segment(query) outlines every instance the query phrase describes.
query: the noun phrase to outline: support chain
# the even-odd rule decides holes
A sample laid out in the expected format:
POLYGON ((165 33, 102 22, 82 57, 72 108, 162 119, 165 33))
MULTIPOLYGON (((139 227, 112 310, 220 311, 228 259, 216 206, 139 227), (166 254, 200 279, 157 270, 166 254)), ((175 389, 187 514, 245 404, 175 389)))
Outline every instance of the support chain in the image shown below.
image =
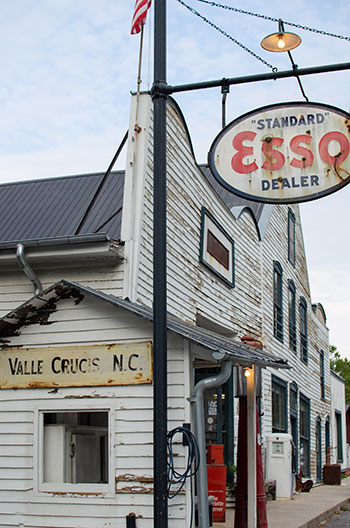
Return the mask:
MULTIPOLYGON (((220 8, 236 12, 241 14, 245 14, 263 19, 274 22, 278 22, 280 19, 248 11, 230 6, 220 4, 215 2, 211 0, 196 0, 202 3, 208 4, 214 7, 220 7, 220 8)), ((350 41, 350 37, 332 33, 321 30, 292 22, 282 21, 286 24, 293 27, 307 31, 309 31, 323 35, 350 41)))
POLYGON ((258 60, 264 64, 274 72, 278 72, 278 69, 269 63, 247 47, 241 43, 218 26, 216 25, 193 8, 185 3, 183 0, 177 0, 180 4, 187 8, 190 11, 212 27, 239 46, 258 60))

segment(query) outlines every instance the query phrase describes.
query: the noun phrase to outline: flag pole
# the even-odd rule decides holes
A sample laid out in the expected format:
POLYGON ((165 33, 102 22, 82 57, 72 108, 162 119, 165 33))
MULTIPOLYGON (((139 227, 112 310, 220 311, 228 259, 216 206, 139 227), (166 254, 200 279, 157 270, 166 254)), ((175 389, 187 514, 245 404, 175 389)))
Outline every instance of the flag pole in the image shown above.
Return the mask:
POLYGON ((142 81, 141 78, 141 73, 142 57, 143 43, 144 25, 142 25, 141 29, 139 55, 138 69, 137 86, 137 97, 139 97, 140 91, 140 86, 142 81))
POLYGON ((136 104, 135 121, 135 125, 134 129, 137 136, 138 130, 139 132, 138 121, 139 99, 140 93, 140 88, 142 80, 141 78, 142 56, 143 46, 144 24, 142 24, 140 34, 141 32, 140 38, 139 59, 138 66, 137 87, 136 104))
POLYGON ((134 130, 136 134, 135 135, 135 140, 137 137, 137 135, 140 130, 138 123, 139 112, 140 90, 142 80, 141 79, 141 71, 142 59, 143 37, 143 30, 144 24, 142 24, 141 28, 139 58, 139 64, 137 74, 137 83, 136 102, 135 121, 134 130))

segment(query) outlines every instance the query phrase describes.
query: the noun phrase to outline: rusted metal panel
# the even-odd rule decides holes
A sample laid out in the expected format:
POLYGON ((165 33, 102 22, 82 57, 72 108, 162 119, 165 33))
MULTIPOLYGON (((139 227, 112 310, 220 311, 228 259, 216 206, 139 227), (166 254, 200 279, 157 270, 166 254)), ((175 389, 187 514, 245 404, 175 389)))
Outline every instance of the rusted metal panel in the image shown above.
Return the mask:
POLYGON ((37 348, 6 349, 1 352, 0 359, 0 388, 27 388, 50 387, 133 385, 137 384, 152 383, 152 343, 147 341, 142 343, 130 343, 103 345, 73 346, 37 348))
POLYGON ((215 177, 226 189, 245 198, 271 203, 293 203, 313 200, 338 190, 350 181, 350 116, 347 112, 332 106, 322 104, 297 102, 272 105, 254 110, 238 118, 228 125, 215 139, 209 153, 209 163, 215 177))

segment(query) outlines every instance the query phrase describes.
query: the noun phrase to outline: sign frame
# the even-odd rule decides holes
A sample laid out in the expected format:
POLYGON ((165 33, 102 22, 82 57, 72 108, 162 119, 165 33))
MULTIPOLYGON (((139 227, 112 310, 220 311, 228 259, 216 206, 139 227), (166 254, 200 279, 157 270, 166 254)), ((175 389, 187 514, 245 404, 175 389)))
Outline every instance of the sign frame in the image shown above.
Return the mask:
POLYGON ((144 384, 153 384, 153 345, 151 341, 125 342, 79 345, 49 346, 45 347, 5 348, 0 355, 0 389, 18 389, 80 387, 137 385, 144 384))
MULTIPOLYGON (((290 102, 284 102, 267 105, 250 111, 240 116, 232 121, 224 128, 219 133, 213 141, 208 154, 208 163, 211 171, 218 182, 229 192, 248 200, 256 202, 274 204, 288 204, 312 201, 334 193, 350 183, 350 171, 347 178, 337 184, 326 188, 321 187, 321 190, 311 194, 297 196, 289 198, 277 198, 265 197, 243 191, 227 182, 217 168, 215 162, 217 147, 224 137, 233 129, 245 121, 254 117, 258 118, 259 115, 270 111, 287 109, 291 109, 295 107, 312 109, 330 113, 336 114, 345 120, 345 126, 348 131, 348 139, 350 143, 350 114, 343 110, 334 106, 322 103, 299 101, 294 101, 290 102)), ((259 168, 260 174, 263 169, 259 168)), ((234 147, 232 147, 235 154, 234 147)))

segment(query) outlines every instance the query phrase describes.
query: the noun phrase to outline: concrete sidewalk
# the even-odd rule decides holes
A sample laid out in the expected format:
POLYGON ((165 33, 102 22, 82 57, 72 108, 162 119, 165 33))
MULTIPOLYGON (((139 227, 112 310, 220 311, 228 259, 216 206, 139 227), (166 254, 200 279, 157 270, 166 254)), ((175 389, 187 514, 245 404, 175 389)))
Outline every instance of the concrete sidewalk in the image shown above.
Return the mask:
MULTIPOLYGON (((323 485, 314 487, 307 493, 301 493, 297 495, 291 500, 278 499, 275 501, 267 501, 267 508, 268 528, 315 528, 323 521, 331 516, 334 512, 338 511, 350 501, 350 477, 342 480, 341 486, 335 486, 323 485)), ((234 524, 234 509, 227 509, 226 523, 213 523, 213 528, 233 528, 234 524)))

